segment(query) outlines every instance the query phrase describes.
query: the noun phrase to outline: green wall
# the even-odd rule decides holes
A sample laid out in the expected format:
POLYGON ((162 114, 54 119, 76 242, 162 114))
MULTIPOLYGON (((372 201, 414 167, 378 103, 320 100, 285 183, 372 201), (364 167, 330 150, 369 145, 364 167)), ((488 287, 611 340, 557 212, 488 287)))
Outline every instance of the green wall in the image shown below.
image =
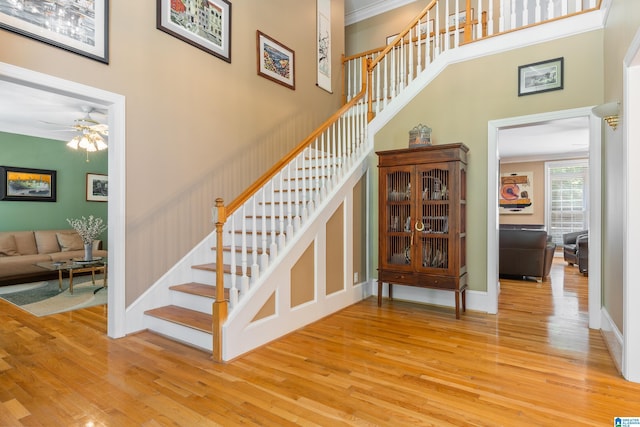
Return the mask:
MULTIPOLYGON (((57 202, 7 201, 0 201, 0 231, 11 231, 45 229, 60 229, 71 228, 65 219, 93 215, 107 221, 107 203, 86 201, 86 173, 107 174, 107 151, 90 153, 88 163, 85 152, 70 150, 63 141, 52 140, 0 132, 0 166, 7 166, 54 170, 57 174, 57 202)), ((103 248, 106 248, 106 232, 99 237, 103 240, 103 248)))

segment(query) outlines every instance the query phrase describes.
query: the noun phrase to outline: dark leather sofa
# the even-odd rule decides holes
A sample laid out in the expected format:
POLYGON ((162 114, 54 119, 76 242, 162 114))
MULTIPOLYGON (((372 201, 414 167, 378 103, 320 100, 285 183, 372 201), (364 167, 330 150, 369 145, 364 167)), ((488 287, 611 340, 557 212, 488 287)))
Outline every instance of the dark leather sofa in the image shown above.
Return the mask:
POLYGON ((549 275, 556 245, 549 238, 545 230, 518 229, 501 229, 499 240, 499 275, 505 277, 521 278, 534 277, 539 282, 549 275))

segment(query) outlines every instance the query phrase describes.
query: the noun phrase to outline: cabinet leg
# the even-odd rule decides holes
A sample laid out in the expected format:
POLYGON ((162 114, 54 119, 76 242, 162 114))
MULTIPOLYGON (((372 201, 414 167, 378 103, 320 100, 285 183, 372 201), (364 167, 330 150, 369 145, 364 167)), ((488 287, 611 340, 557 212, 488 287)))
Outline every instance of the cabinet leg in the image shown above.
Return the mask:
POLYGON ((392 300, 393 298, 393 290, 392 290, 393 288, 391 283, 389 283, 388 286, 389 300, 392 300))
POLYGON ((456 319, 460 319, 459 301, 460 295, 459 296, 459 291, 456 290, 455 293, 455 309, 456 319))
POLYGON ((383 283, 380 281, 378 281, 378 297, 377 304, 379 308, 381 305, 382 299, 382 295, 383 283))

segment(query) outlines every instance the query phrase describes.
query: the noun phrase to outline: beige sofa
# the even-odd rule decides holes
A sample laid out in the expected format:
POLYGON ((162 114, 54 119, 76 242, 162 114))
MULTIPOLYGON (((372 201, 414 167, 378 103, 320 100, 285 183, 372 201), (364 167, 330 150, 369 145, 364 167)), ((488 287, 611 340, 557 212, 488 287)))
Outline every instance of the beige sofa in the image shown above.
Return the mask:
MULTIPOLYGON (((8 284, 26 282, 37 277, 51 276, 56 273, 36 265, 36 263, 62 261, 84 256, 84 248, 82 240, 75 230, 66 229, 61 230, 13 231, 0 232, 0 284, 8 284)), ((95 240, 93 247, 93 253, 94 257, 100 256, 107 257, 107 251, 101 249, 101 240, 95 240)))

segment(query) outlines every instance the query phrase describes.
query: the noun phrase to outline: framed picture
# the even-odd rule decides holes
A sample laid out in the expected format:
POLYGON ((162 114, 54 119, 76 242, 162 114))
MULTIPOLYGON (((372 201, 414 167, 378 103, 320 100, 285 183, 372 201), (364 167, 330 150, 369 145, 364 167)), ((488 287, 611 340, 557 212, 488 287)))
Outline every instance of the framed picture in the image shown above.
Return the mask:
POLYGON ((108 176, 102 174, 86 173, 86 200, 91 201, 106 202, 108 199, 108 176))
POLYGON ((331 19, 330 0, 316 0, 317 8, 317 86, 332 94, 332 71, 331 67, 332 51, 331 28, 331 19))
POLYGON ((295 52, 258 30, 257 33, 257 74, 291 89, 295 90, 295 52))
POLYGON ((517 172, 513 173, 501 173, 500 180, 499 209, 500 214, 530 214, 534 213, 533 207, 533 172, 517 172))
POLYGON ((108 0, 72 1, 0 1, 0 27, 31 38, 104 63, 108 63, 108 0))
MULTIPOLYGON (((455 13, 448 16, 448 26, 451 27, 455 27, 456 25, 456 15, 458 18, 458 26, 461 27, 465 25, 467 21, 467 17, 466 10, 461 10, 463 11, 459 11, 457 15, 455 13)), ((471 17, 470 15, 469 19, 473 19, 473 17, 474 9, 472 8, 470 12, 471 12, 471 17)))
MULTIPOLYGON (((419 27, 420 29, 420 40, 424 43, 428 36, 433 37, 434 35, 434 21, 433 19, 426 22, 421 22, 419 27)), ((398 33, 386 37, 385 41, 388 46, 398 35, 398 33)), ((418 38, 415 34, 415 31, 412 30, 412 37, 414 41, 418 38)))
POLYGON ((189 2, 190 6, 185 5, 185 2, 172 0, 157 0, 157 17, 156 28, 215 56, 227 62, 231 63, 231 3, 226 0, 209 0, 201 2, 189 2))
POLYGON ((33 201, 56 202, 56 171, 52 170, 35 169, 4 166, 0 166, 0 200, 9 201, 33 201))
POLYGON ((528 95, 532 94, 545 92, 563 89, 563 57, 550 60, 524 65, 518 67, 518 96, 528 95))

